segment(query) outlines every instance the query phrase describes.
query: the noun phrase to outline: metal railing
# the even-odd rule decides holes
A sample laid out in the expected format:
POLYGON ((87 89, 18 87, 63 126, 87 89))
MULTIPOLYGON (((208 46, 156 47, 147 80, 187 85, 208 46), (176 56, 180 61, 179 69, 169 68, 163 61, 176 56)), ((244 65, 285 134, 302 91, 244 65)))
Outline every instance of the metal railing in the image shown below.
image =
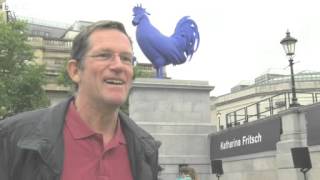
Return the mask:
POLYGON ((58 39, 44 39, 43 37, 33 36, 29 36, 28 38, 28 42, 31 46, 35 46, 39 48, 45 48, 49 49, 62 50, 71 51, 72 45, 72 41, 68 40, 58 39))
MULTIPOLYGON (((280 111, 288 109, 291 102, 291 93, 282 93, 262 100, 255 103, 247 106, 226 114, 225 117, 226 124, 226 128, 232 127, 252 121, 258 120, 278 113, 280 111)), ((320 92, 301 92, 297 93, 298 100, 301 105, 306 105, 315 103, 320 101, 320 92)))

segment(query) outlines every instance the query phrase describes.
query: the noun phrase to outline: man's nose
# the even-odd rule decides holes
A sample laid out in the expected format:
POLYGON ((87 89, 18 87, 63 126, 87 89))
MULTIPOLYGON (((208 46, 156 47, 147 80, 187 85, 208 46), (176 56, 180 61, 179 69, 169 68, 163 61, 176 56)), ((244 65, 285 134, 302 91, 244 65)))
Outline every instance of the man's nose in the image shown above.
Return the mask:
POLYGON ((123 62, 122 62, 120 57, 119 54, 114 54, 112 58, 111 65, 112 68, 117 69, 121 68, 123 66, 123 62))

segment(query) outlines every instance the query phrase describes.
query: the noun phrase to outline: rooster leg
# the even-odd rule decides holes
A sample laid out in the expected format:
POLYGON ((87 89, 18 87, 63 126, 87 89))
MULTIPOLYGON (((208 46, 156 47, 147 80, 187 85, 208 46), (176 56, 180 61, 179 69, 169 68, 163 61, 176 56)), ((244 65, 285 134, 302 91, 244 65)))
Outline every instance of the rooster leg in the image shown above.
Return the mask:
POLYGON ((157 69, 156 67, 156 74, 158 79, 162 79, 163 77, 163 71, 162 67, 158 67, 157 69))

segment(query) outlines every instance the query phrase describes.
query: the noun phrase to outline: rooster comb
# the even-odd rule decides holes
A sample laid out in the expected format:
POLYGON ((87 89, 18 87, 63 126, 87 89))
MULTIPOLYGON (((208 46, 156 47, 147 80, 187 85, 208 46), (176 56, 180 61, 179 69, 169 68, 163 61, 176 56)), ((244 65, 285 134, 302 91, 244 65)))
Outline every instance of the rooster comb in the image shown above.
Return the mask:
POLYGON ((143 5, 141 4, 137 4, 134 8, 134 9, 138 10, 142 11, 140 10, 144 11, 147 10, 141 6, 143 5))
POLYGON ((149 15, 151 14, 147 12, 145 8, 142 7, 142 4, 137 4, 133 9, 134 12, 137 13, 141 13, 149 15))

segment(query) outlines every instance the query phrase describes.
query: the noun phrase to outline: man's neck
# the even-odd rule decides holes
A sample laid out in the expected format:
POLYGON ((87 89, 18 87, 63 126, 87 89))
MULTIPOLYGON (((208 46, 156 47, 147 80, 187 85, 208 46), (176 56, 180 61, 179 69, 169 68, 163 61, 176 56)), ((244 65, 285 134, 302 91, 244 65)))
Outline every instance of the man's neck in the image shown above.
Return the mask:
POLYGON ((113 107, 107 107, 88 102, 83 102, 80 98, 76 98, 74 102, 77 110, 81 118, 86 124, 87 126, 95 132, 103 135, 104 139, 104 141, 109 141, 113 136, 115 132, 117 124, 118 116, 118 109, 113 107))

